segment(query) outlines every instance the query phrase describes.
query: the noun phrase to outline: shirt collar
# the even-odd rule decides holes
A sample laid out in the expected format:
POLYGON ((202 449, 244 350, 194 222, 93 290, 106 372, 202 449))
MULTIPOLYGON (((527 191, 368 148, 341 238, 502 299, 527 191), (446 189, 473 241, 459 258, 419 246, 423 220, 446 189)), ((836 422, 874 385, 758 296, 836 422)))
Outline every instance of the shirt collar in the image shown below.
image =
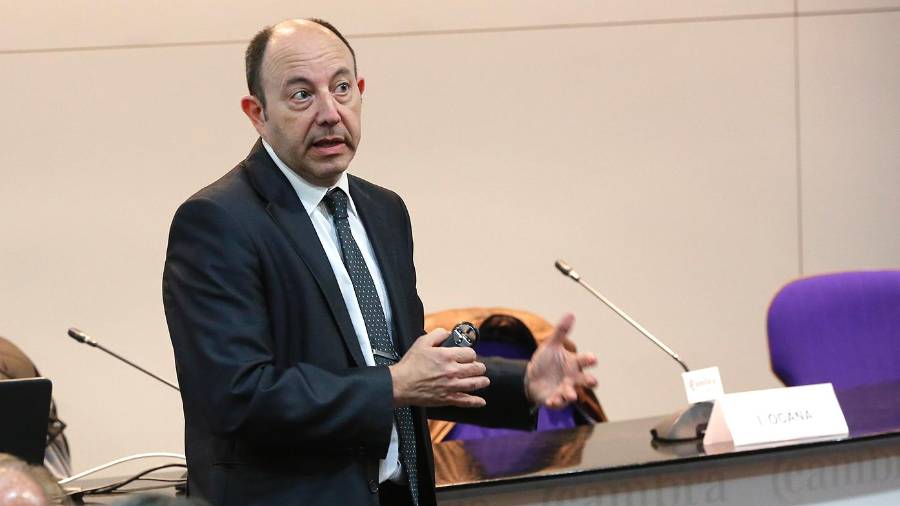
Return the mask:
POLYGON ((272 147, 263 139, 262 144, 276 165, 286 177, 295 191, 308 215, 311 215, 320 204, 326 193, 331 189, 336 187, 342 189, 348 197, 349 204, 348 211, 356 216, 357 214, 353 200, 350 196, 348 177, 346 171, 342 173, 337 183, 330 187, 324 187, 311 184, 287 166, 275 153, 272 147))

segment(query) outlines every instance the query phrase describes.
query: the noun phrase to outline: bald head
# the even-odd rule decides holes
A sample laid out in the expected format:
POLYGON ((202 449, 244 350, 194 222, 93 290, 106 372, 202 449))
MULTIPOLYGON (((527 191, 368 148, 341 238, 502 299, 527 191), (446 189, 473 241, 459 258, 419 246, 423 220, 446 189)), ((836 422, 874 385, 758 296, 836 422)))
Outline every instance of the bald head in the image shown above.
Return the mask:
POLYGON ((46 506, 48 502, 41 485, 29 474, 25 468, 21 468, 17 466, 0 467, 0 504, 7 506, 46 506))
POLYGON ((354 55, 344 39, 319 20, 289 20, 268 28, 267 42, 253 65, 248 66, 250 95, 241 98, 241 108, 261 137, 274 152, 275 157, 308 182, 318 186, 329 187, 337 182, 353 158, 361 137, 361 97, 365 87, 365 81, 357 76, 354 55))
POLYGON ((263 77, 263 66, 267 51, 273 41, 277 43, 279 39, 284 39, 289 36, 304 33, 314 35, 316 31, 324 31, 333 36, 338 38, 349 51, 352 58, 354 75, 357 75, 357 66, 355 52, 347 40, 334 25, 324 20, 315 18, 297 19, 286 20, 272 26, 266 27, 256 34, 250 42, 245 53, 245 69, 248 88, 250 95, 257 97, 264 107, 266 102, 262 81, 263 77))

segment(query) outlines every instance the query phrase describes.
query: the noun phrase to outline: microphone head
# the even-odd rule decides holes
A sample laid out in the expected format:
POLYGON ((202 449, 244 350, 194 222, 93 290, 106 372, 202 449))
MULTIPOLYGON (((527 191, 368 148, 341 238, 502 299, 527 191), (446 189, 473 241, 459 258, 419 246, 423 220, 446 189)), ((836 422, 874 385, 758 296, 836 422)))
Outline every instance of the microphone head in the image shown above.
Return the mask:
POLYGON ((96 342, 91 339, 90 337, 80 330, 76 328, 68 328, 67 334, 78 342, 92 346, 96 346, 96 342))
MULTIPOLYGON (((572 268, 568 263, 560 259, 555 262, 555 266, 559 271, 565 275, 567 275, 571 272, 572 268)), ((70 331, 71 333, 71 328, 70 331)))
POLYGON ((564 275, 571 278, 576 281, 580 279, 580 275, 573 270, 573 268, 565 261, 560 259, 555 262, 555 267, 564 275))

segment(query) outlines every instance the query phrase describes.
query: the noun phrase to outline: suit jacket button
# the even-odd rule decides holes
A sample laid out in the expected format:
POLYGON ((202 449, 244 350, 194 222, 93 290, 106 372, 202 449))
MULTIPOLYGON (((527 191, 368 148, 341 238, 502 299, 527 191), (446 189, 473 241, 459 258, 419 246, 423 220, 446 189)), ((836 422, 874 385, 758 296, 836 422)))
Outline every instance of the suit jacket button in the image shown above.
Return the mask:
POLYGON ((377 480, 370 480, 368 483, 370 492, 374 494, 375 493, 377 493, 379 489, 379 485, 377 480))

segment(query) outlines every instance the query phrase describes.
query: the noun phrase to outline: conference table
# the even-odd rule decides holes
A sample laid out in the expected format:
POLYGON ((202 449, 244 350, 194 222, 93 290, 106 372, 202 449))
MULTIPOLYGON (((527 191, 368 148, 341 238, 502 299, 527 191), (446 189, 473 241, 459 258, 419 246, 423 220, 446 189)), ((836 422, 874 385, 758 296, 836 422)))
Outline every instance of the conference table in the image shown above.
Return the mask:
MULTIPOLYGON (((507 505, 584 506, 809 505, 845 506, 870 505, 900 505, 900 381, 836 392, 850 430, 848 437, 828 441, 798 442, 748 450, 736 449, 708 453, 699 441, 673 444, 654 443, 649 431, 663 416, 605 423, 562 430, 519 434, 490 439, 445 442, 434 445, 438 499, 441 506, 503 506, 507 505)), ((85 498, 87 504, 107 504, 115 500, 109 496, 85 498)), ((115 480, 92 479, 75 484, 87 488, 115 480)))
POLYGON ((482 440, 444 442, 434 445, 439 503, 446 506, 563 505, 658 506, 717 505, 900 505, 900 383, 886 383, 836 392, 850 430, 849 435, 835 440, 775 445, 749 450, 733 449, 708 453, 700 442, 666 444, 653 442, 649 431, 662 417, 606 423, 563 430, 514 435, 482 440))

